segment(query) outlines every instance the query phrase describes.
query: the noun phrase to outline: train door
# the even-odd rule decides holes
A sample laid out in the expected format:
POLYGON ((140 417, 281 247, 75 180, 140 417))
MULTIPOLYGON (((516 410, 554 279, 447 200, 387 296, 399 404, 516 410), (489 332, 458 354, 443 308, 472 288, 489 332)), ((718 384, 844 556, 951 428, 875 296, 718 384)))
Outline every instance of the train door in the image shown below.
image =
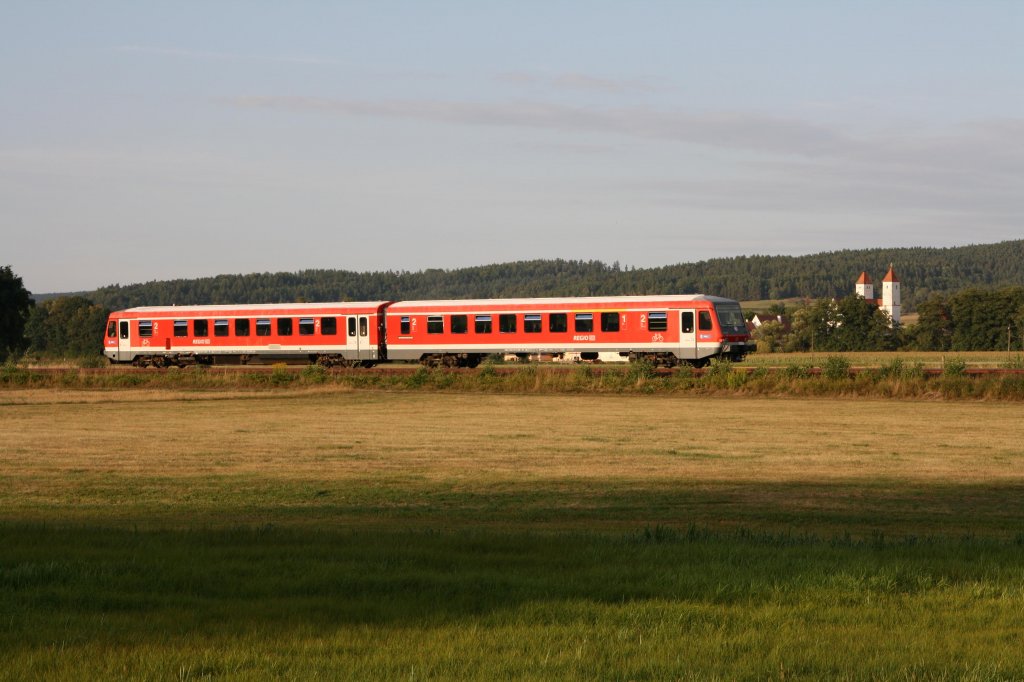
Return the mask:
POLYGON ((364 315, 346 317, 346 350, 345 357, 350 360, 357 359, 363 360, 370 359, 375 359, 375 353, 372 352, 373 348, 370 343, 369 330, 369 317, 364 315))
POLYGON ((372 352, 373 348, 370 343, 369 330, 369 318, 365 315, 358 316, 358 341, 360 352, 360 358, 364 360, 369 359, 375 359, 375 353, 372 352))
POLYGON ((125 362, 131 360, 130 353, 129 324, 129 320, 120 320, 118 323, 118 353, 117 362, 125 362))
POLYGON ((680 311, 680 357, 684 359, 697 359, 696 333, 696 311, 692 309, 684 309, 680 311))
POLYGON ((358 360, 360 347, 358 334, 357 332, 358 320, 356 316, 348 316, 345 318, 345 325, 346 343, 344 356, 348 360, 358 360))

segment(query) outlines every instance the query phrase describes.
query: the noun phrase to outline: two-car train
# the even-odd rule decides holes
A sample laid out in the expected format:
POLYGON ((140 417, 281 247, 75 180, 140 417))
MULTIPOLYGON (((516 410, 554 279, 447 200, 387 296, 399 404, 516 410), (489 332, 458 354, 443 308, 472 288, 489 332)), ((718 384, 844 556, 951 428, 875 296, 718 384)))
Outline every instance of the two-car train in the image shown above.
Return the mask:
POLYGON ((556 358, 575 353, 585 360, 596 359, 599 353, 616 353, 623 359, 648 361, 665 367, 684 362, 700 366, 717 356, 738 360, 754 349, 739 304, 731 299, 701 295, 652 296, 331 303, 141 307, 111 313, 106 330, 104 355, 112 362, 149 366, 200 364, 245 364, 255 362, 311 362, 325 365, 368 366, 387 361, 417 361, 431 366, 472 367, 491 354, 541 355, 556 358))

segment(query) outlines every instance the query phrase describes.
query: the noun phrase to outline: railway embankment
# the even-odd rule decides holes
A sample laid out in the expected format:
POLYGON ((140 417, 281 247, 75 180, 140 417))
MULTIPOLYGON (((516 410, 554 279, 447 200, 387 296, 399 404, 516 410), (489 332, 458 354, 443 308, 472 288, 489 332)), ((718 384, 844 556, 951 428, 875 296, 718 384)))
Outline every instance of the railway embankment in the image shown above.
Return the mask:
POLYGON ((938 369, 896 359, 882 366, 858 367, 842 356, 829 356, 814 364, 791 364, 779 367, 745 366, 723 361, 702 369, 686 367, 667 369, 640 363, 626 365, 586 364, 563 366, 536 364, 515 365, 487 364, 475 369, 429 368, 411 364, 355 369, 281 365, 169 368, 165 369, 120 367, 92 368, 46 367, 29 368, 11 364, 0 367, 0 389, 43 388, 116 390, 120 389, 239 390, 268 391, 318 389, 511 393, 615 393, 645 395, 668 394, 868 397, 940 400, 995 400, 1024 401, 1024 368, 970 367, 955 358, 938 369))

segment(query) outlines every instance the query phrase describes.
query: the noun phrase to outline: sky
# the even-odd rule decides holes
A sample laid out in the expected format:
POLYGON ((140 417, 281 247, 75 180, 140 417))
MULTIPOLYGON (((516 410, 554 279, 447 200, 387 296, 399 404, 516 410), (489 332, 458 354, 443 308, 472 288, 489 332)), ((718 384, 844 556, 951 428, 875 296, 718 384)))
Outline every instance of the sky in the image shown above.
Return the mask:
POLYGON ((606 1, 598 0, 437 1, 141 2, 6 0, 0 8, 0 265, 9 265, 35 293, 87 290, 103 285, 223 274, 324 268, 362 271, 449 268, 540 258, 593 259, 643 267, 752 254, 804 254, 855 248, 962 245, 1024 238, 1024 1, 606 1))

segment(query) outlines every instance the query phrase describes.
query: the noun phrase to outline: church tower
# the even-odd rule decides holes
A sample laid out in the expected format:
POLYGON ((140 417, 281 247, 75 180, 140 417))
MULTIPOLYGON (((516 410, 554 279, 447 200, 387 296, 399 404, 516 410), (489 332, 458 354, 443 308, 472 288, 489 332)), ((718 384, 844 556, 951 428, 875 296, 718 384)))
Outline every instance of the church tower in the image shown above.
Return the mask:
POLYGON ((862 272, 860 276, 856 282, 855 293, 863 298, 867 300, 872 300, 874 297, 872 281, 866 272, 862 272))
POLYGON ((889 270, 883 279, 882 290, 882 299, 881 308, 886 311, 890 315, 893 325, 899 324, 901 307, 900 282, 895 273, 891 263, 889 270))

